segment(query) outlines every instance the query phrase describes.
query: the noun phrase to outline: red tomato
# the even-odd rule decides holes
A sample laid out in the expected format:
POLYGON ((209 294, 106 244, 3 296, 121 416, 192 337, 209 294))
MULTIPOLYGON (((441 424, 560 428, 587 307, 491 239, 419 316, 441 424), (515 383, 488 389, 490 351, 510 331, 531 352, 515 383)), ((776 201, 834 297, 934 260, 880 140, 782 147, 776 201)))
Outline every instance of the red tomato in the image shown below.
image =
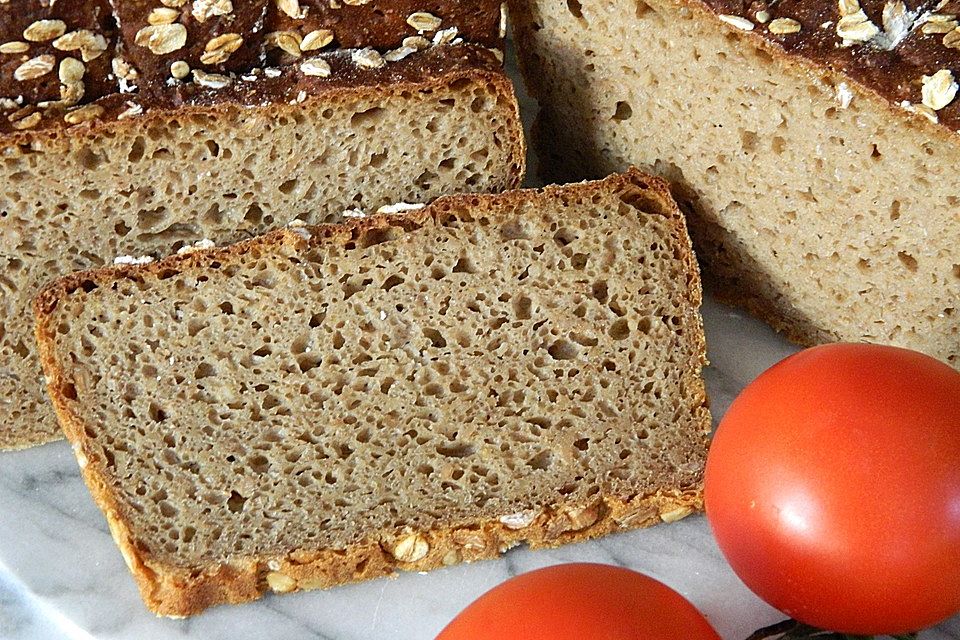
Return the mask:
POLYGON ((658 581, 628 569, 599 564, 577 563, 548 567, 515 577, 487 592, 458 615, 438 636, 437 640, 718 640, 718 636, 700 613, 683 597, 658 581))
POLYGON ((866 345, 838 344, 812 348, 788 358, 758 377, 734 402, 716 432, 706 466, 705 491, 707 514, 718 543, 738 576, 759 596, 783 612, 809 625, 850 634, 900 634, 930 626, 960 611, 960 373, 927 356, 903 349, 866 345))

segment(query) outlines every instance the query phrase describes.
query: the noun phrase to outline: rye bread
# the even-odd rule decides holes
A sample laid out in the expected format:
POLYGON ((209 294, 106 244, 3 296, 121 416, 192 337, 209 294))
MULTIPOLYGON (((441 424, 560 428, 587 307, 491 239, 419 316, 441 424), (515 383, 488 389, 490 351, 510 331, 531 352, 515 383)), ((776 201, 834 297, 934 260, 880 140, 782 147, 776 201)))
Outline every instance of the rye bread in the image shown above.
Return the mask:
POLYGON ((700 0, 511 0, 511 16, 525 78, 541 107, 536 144, 550 179, 567 180, 599 176, 634 165, 671 180, 674 195, 689 213, 688 224, 707 281, 722 298, 743 305, 798 342, 870 341, 920 350, 960 368, 960 180, 952 169, 960 160, 960 108, 954 74, 960 74, 956 7, 933 0, 792 1, 700 0))
POLYGON ((189 615, 219 603, 248 601, 265 593, 316 588, 496 556, 516 544, 549 547, 683 517, 702 506, 701 482, 710 423, 701 371, 705 361, 699 277, 682 217, 663 182, 633 171, 597 182, 486 196, 448 196, 423 209, 318 227, 296 226, 224 248, 191 252, 145 266, 121 266, 71 275, 48 285, 36 300, 37 339, 51 397, 86 481, 151 610, 163 615, 189 615))
POLYGON ((116 119, 134 98, 116 95, 102 100, 103 118, 69 127, 42 123, 30 131, 0 133, 0 182, 6 186, 0 196, 0 449, 27 447, 62 437, 43 393, 39 364, 33 351, 30 303, 43 283, 62 274, 111 264, 115 258, 161 257, 202 239, 225 244, 265 232, 298 218, 310 223, 334 222, 347 207, 375 208, 398 201, 425 202, 447 193, 495 192, 520 185, 524 171, 525 146, 513 88, 494 53, 479 47, 442 45, 418 52, 379 68, 360 68, 348 50, 315 56, 330 66, 330 76, 307 75, 297 64, 269 73, 263 70, 220 89, 186 86, 170 88, 169 103, 155 104, 134 117, 116 119))

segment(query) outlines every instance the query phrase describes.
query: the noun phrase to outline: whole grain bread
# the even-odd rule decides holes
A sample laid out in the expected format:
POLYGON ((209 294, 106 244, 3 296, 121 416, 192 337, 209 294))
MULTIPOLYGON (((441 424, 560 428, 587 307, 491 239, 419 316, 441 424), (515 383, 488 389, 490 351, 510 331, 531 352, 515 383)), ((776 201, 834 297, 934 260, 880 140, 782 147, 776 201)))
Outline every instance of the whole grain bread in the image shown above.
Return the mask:
POLYGON ((746 306, 796 341, 806 344, 839 340, 882 342, 913 348, 960 367, 960 179, 952 169, 960 160, 960 108, 954 74, 960 73, 960 34, 956 2, 867 0, 775 2, 730 0, 580 0, 576 1, 512 0, 511 7, 525 79, 541 104, 538 147, 551 178, 565 180, 602 175, 635 164, 671 180, 675 196, 689 212, 690 231, 707 279, 723 298, 746 306))
POLYGON ((598 182, 489 196, 444 197, 424 209, 321 227, 297 226, 221 249, 196 251, 144 266, 121 266, 67 276, 45 288, 36 301, 37 337, 51 397, 90 488, 151 610, 164 615, 190 615, 214 604, 257 599, 264 592, 320 588, 389 574, 493 557, 519 543, 548 547, 682 517, 701 507, 701 481, 710 423, 701 371, 705 360, 699 277, 683 220, 664 182, 633 171, 598 182))
POLYGON ((104 117, 77 126, 39 125, 34 129, 0 135, 0 292, 0 449, 28 446, 62 437, 43 394, 39 364, 33 352, 30 304, 41 284, 58 275, 111 263, 117 257, 163 256, 196 241, 233 242, 298 219, 314 224, 337 220, 346 208, 374 209, 401 200, 420 203, 448 193, 498 191, 518 186, 523 177, 525 149, 515 96, 496 56, 483 47, 440 45, 376 69, 357 66, 348 50, 317 56, 331 70, 327 77, 311 75, 296 65, 254 74, 250 82, 239 79, 227 87, 206 89, 193 85, 167 106, 118 120, 115 115, 129 110, 127 95, 101 99, 104 117))

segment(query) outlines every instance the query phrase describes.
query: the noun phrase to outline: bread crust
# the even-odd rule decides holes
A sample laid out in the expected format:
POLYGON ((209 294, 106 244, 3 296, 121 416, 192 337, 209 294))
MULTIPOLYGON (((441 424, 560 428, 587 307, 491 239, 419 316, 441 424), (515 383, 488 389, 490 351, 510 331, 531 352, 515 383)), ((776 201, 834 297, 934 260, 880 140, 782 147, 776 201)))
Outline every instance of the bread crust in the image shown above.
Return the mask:
MULTIPOLYGON (((918 275, 900 272, 898 262, 863 273, 852 267, 849 282, 835 277, 819 291, 779 284, 803 279, 801 272, 768 271, 751 261, 751 253, 769 256, 771 247, 762 235, 755 241, 749 231, 725 226, 723 207, 742 200, 747 211, 782 225, 781 210, 746 199, 727 188, 718 192, 701 165, 687 166, 677 154, 618 147, 616 161, 608 155, 618 124, 602 125, 598 135, 564 135, 569 126, 554 99, 564 75, 550 70, 551 82, 543 82, 549 29, 536 29, 551 16, 568 28, 574 22, 564 8, 533 0, 511 0, 510 6, 522 70, 528 89, 545 105, 534 126, 533 143, 543 161, 539 165, 544 180, 582 179, 632 162, 674 180, 674 195, 689 214, 689 222, 707 280, 722 301, 743 307, 801 346, 843 340, 883 341, 923 351, 956 365, 958 357, 950 296, 957 280, 947 257, 953 230, 942 226, 942 213, 955 210, 949 176, 939 176, 938 160, 918 161, 920 180, 925 165, 939 192, 915 197, 922 203, 905 210, 904 221, 897 222, 899 211, 883 214, 872 229, 856 228, 849 240, 867 259, 887 248, 895 257, 901 248, 907 255, 924 249, 908 237, 912 230, 927 226, 941 230, 929 252, 936 255, 938 276, 921 283, 918 275), (820 316, 817 305, 837 294, 853 306, 866 291, 873 297, 845 319, 838 321, 835 313, 820 316), (916 312, 900 311, 901 299, 930 299, 929 308, 916 312), (896 282, 905 274, 918 288, 898 289, 896 282), (738 251, 739 233, 751 251, 738 251), (874 281, 895 281, 873 287, 874 281)), ((636 19, 652 23, 661 13, 675 31, 695 23, 697 33, 714 30, 728 41, 730 50, 743 52, 743 72, 763 86, 767 75, 774 87, 781 76, 819 90, 817 104, 828 103, 823 132, 830 130, 832 114, 845 126, 865 127, 858 113, 932 156, 939 153, 951 159, 957 152, 957 99, 938 111, 922 110, 921 78, 953 63, 960 50, 944 46, 942 33, 926 33, 918 25, 895 49, 874 51, 868 44, 843 47, 835 31, 838 3, 741 3, 734 0, 650 0, 651 14, 636 19), (749 32, 720 18, 747 15, 748 11, 769 10, 770 21, 795 15, 802 25, 800 32, 779 37, 757 20, 749 32), (813 19, 831 13, 832 28, 823 27, 813 19)), ((833 239, 837 228, 858 227, 859 207, 838 205, 822 187, 816 203, 801 210, 817 217, 796 231, 833 239)), ((899 207, 899 192, 927 194, 922 182, 902 173, 892 155, 848 149, 852 168, 861 156, 888 173, 890 199, 899 207)), ((776 166, 785 160, 763 149, 748 152, 744 162, 735 141, 733 148, 717 150, 731 158, 730 174, 738 176, 750 162, 776 166)), ((862 2, 867 15, 880 25, 883 2, 862 2)), ((582 109, 591 117, 589 97, 562 108, 582 109)), ((743 129, 752 130, 754 111, 744 112, 743 129)), ((802 176, 789 181, 801 192, 809 185, 802 176)), ((612 110, 614 101, 599 100, 592 107, 612 110)), ((556 66, 570 71, 569 82, 577 81, 577 67, 556 66)), ((843 176, 843 182, 857 183, 856 170, 843 176)), ((586 13, 603 5, 583 2, 586 13)), ((696 92, 694 79, 681 90, 696 92)), ((810 268, 828 264, 815 257, 810 268)), ((583 48, 595 47, 586 34, 583 48)), ((805 105, 806 95, 799 93, 796 101, 805 105)), ((642 102, 632 106, 638 112, 646 107, 642 102)), ((732 123, 725 118, 721 123, 729 131, 732 123)), ((942 14, 957 13, 944 6, 942 14)), ((891 144, 885 136, 877 145, 891 144)), ((585 58, 574 56, 576 66, 585 58)), ((799 167, 784 167, 796 174, 799 167)), ((842 157, 833 166, 844 166, 842 157)))
MULTIPOLYGON (((818 80, 826 86, 837 88, 844 82, 861 99, 867 99, 902 123, 938 140, 955 144, 955 133, 960 130, 960 100, 954 100, 944 108, 926 115, 912 108, 922 104, 921 88, 923 75, 932 75, 942 69, 960 69, 960 49, 943 46, 941 34, 925 34, 918 28, 894 50, 878 50, 864 45, 845 47, 834 31, 824 34, 820 25, 838 20, 837 3, 803 0, 785 5, 774 2, 747 2, 743 0, 668 0, 694 20, 705 21, 719 31, 764 52, 802 76, 818 80), (748 15, 751 11, 768 11, 771 22, 779 16, 778 11, 789 11, 789 16, 803 19, 801 32, 783 36, 772 34, 758 23, 749 31, 734 26, 720 17, 748 15), (911 103, 907 107, 901 106, 904 101, 911 103)), ((507 0, 519 52, 518 61, 526 87, 536 98, 539 86, 530 60, 522 53, 526 50, 535 50, 533 44, 536 22, 532 6, 535 0, 507 0)), ((874 18, 881 14, 885 0, 865 0, 861 3, 874 18)), ((914 1, 910 5, 937 4, 914 1)))
MULTIPOLYGON (((138 545, 123 515, 124 507, 111 485, 111 477, 89 442, 96 425, 89 425, 74 411, 70 373, 57 358, 57 308, 60 301, 118 281, 205 270, 213 263, 224 265, 255 248, 268 250, 286 246, 302 250, 328 243, 347 244, 367 231, 391 226, 414 230, 429 220, 441 223, 453 213, 497 197, 505 204, 538 199, 560 191, 571 196, 588 195, 598 188, 598 182, 506 193, 499 196, 481 195, 443 197, 424 209, 400 217, 380 215, 343 224, 284 229, 227 247, 192 252, 143 266, 119 266, 72 274, 47 285, 35 300, 36 336, 51 398, 66 436, 72 444, 85 481, 107 519, 112 534, 138 584, 147 607, 161 616, 187 616, 220 603, 238 603, 256 599, 268 590, 281 592, 328 587, 393 574, 398 570, 422 571, 460 562, 493 558, 518 543, 543 548, 589 539, 612 532, 674 521, 703 508, 702 479, 691 489, 664 489, 651 494, 595 496, 590 503, 558 503, 519 528, 503 521, 481 520, 424 532, 390 531, 376 533, 346 549, 297 549, 272 557, 248 557, 201 567, 179 567, 152 556, 138 545), (429 549, 424 556, 405 563, 396 545, 410 535, 419 536, 429 549)), ((671 222, 674 247, 685 271, 687 339, 692 342, 693 361, 685 364, 682 379, 692 398, 701 445, 706 450, 711 421, 701 370, 707 362, 702 323, 698 312, 702 299, 699 273, 683 217, 671 197, 667 183, 632 169, 625 174, 612 176, 599 183, 604 188, 616 188, 623 198, 637 198, 671 222)))
POLYGON ((462 1, 458 0, 373 0, 357 5, 315 0, 263 0, 186 2, 176 9, 141 0, 78 0, 56 3, 43 0, 21 0, 0 5, 0 140, 2 147, 5 134, 29 133, 44 128, 65 128, 99 120, 110 120, 155 111, 178 111, 183 103, 235 102, 239 93, 255 94, 260 103, 283 103, 300 91, 309 91, 318 84, 300 72, 302 63, 320 58, 330 61, 335 74, 351 77, 358 64, 335 64, 336 54, 370 47, 376 65, 394 66, 396 59, 431 46, 465 42, 484 48, 502 49, 501 12, 499 0, 462 1), (413 14, 428 14, 435 22, 418 31, 413 14), (280 78, 264 77, 265 68, 281 73, 280 78), (64 63, 72 63, 73 73, 65 72, 64 63), (384 60, 378 53, 394 52, 384 60), (408 38, 419 38, 413 46, 408 38))
MULTIPOLYGON (((259 131, 255 123, 282 120, 297 122, 305 116, 319 120, 325 110, 386 101, 415 104, 432 99, 430 95, 475 90, 489 97, 491 108, 502 122, 501 129, 488 134, 490 148, 496 143, 503 158, 490 173, 495 190, 519 188, 525 174, 526 147, 512 82, 504 73, 495 54, 477 45, 436 46, 380 69, 357 69, 345 56, 335 55, 334 67, 344 71, 325 78, 301 76, 288 81, 284 76, 216 91, 197 92, 183 96, 176 110, 154 110, 126 120, 98 120, 68 128, 55 125, 0 136, 0 149, 14 159, 38 149, 51 163, 58 157, 71 158, 78 148, 97 149, 100 140, 121 141, 149 135, 150 130, 192 120, 230 122, 240 120, 250 123, 251 131, 259 131), (291 99, 278 102, 263 99, 260 87, 277 81, 291 99)), ((49 428, 22 428, 17 421, 0 430, 0 450, 39 445, 62 437, 51 412, 43 412, 36 420, 49 428)), ((108 263, 118 254, 139 254, 170 251, 169 244, 160 249, 134 245, 108 254, 91 246, 79 247, 98 254, 99 259, 108 263)), ((38 404, 42 399, 34 371, 40 373, 31 353, 27 354, 31 375, 21 375, 16 384, 29 390, 38 404)), ((203 231, 185 241, 192 242, 207 236, 218 242, 240 239, 238 234, 227 237, 203 231)), ((26 307, 35 291, 34 286, 21 285, 21 306, 26 307)), ((17 235, 17 217, 32 215, 21 207, 6 220, 17 235)), ((11 195, 35 196, 23 183, 10 187, 11 195)), ((108 99, 116 110, 128 108, 119 97, 108 99)), ((128 211, 120 211, 109 222, 110 227, 120 221, 128 211)), ((8 330, 20 316, 7 314, 8 330)), ((29 325, 21 326, 25 342, 29 342, 29 325)), ((492 127, 483 116, 477 127, 492 127)), ((296 214, 290 211, 290 217, 277 219, 277 224, 283 224, 296 214)), ((405 198, 404 191, 389 197, 405 198)), ((82 207, 77 215, 87 217, 82 207)), ((13 279, 23 275, 7 274, 13 279)), ((8 343, 13 331, 7 331, 8 343)))

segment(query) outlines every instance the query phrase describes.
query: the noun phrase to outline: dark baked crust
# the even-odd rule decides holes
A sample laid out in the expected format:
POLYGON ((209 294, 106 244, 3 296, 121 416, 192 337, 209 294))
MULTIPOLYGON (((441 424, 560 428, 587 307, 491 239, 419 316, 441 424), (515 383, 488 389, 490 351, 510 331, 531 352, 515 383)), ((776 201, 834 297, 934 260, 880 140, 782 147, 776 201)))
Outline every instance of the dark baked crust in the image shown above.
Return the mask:
POLYGON ((0 117, 0 146, 7 144, 24 144, 43 135, 60 135, 66 130, 98 128, 117 123, 118 117, 130 123, 141 123, 177 109, 214 112, 219 109, 234 106, 261 107, 265 105, 295 103, 333 91, 397 83, 420 84, 448 77, 452 74, 480 72, 503 78, 503 82, 509 82, 503 74, 500 59, 488 49, 470 45, 444 46, 431 48, 377 69, 361 68, 354 64, 348 52, 338 50, 318 56, 327 61, 332 69, 329 78, 306 75, 298 65, 289 65, 269 73, 262 70, 238 76, 223 88, 204 87, 197 83, 180 83, 135 94, 111 94, 94 102, 104 111, 96 119, 74 125, 65 122, 61 111, 38 111, 43 117, 29 130, 18 131, 7 118, 0 117))
MULTIPOLYGON (((905 0, 906 14, 901 14, 894 0, 845 0, 849 8, 861 8, 879 33, 867 41, 846 41, 838 33, 838 24, 842 17, 837 0, 688 0, 723 16, 735 16, 747 19, 753 26, 749 36, 761 39, 782 53, 801 58, 847 76, 864 88, 875 92, 897 106, 905 102, 908 109, 923 104, 922 78, 947 69, 960 76, 960 37, 955 18, 960 12, 960 2, 931 0, 905 0), (796 33, 773 33, 771 27, 777 19, 792 19, 801 25, 796 33), (885 26, 884 10, 903 16, 896 27, 890 19, 885 26), (944 19, 942 28, 931 23, 944 19)), ((947 106, 933 111, 926 111, 927 115, 953 131, 960 130, 960 101, 953 99, 947 106)))
POLYGON ((457 211, 494 197, 518 202, 562 190, 572 198, 590 195, 599 188, 617 188, 622 198, 640 201, 647 212, 664 216, 672 222, 673 240, 684 272, 686 301, 685 336, 691 343, 693 357, 682 365, 684 386, 689 392, 704 452, 711 423, 701 369, 707 363, 700 311, 702 296, 699 273, 683 218, 664 181, 633 169, 600 182, 490 195, 444 197, 422 210, 399 217, 374 216, 344 224, 281 230, 231 246, 178 255, 144 266, 121 266, 71 274, 47 285, 35 300, 36 334, 49 392, 67 438, 72 442, 84 479, 100 507, 149 608, 162 616, 189 616, 215 604, 251 601, 270 589, 280 592, 323 588, 392 574, 399 570, 421 571, 466 561, 492 558, 523 542, 535 548, 552 547, 601 536, 608 533, 677 520, 703 508, 702 482, 689 489, 680 488, 677 478, 662 478, 663 489, 653 493, 630 495, 597 495, 586 504, 558 503, 549 508, 523 529, 510 528, 500 521, 463 522, 454 527, 416 533, 429 545, 429 552, 416 562, 402 562, 393 550, 400 539, 415 532, 397 531, 371 532, 370 536, 345 549, 298 549, 278 557, 247 557, 201 567, 178 567, 151 556, 136 540, 123 516, 124 511, 103 461, 95 453, 82 418, 73 411, 68 371, 63 369, 56 355, 57 323, 56 310, 60 300, 126 279, 137 281, 147 276, 204 271, 216 263, 220 268, 257 247, 268 250, 286 245, 302 249, 330 243, 343 244, 355 242, 368 230, 397 225, 413 230, 431 219, 441 222, 457 211))
MULTIPOLYGON (((363 4, 345 4, 337 0, 179 0, 77 0, 50 3, 39 0, 22 0, 0 4, 0 144, 7 142, 2 134, 48 127, 55 121, 61 127, 99 119, 110 119, 132 108, 135 115, 143 110, 175 108, 201 94, 206 102, 236 100, 237 94, 255 95, 261 103, 289 101, 289 87, 297 85, 296 94, 322 85, 305 80, 299 69, 303 62, 316 56, 330 56, 341 49, 371 47, 381 52, 396 51, 405 39, 419 34, 407 21, 414 12, 428 12, 439 21, 437 29, 424 30, 416 48, 424 49, 440 30, 447 30, 441 44, 462 41, 484 47, 500 47, 500 1, 431 0, 426 2, 371 0, 363 4), (68 101, 61 100, 66 88, 59 74, 61 62, 71 56, 83 65, 82 79, 75 82, 68 101), (262 83, 255 91, 221 89, 222 85, 235 86, 243 76, 263 78, 268 65, 271 73, 282 72, 283 81, 262 83), (36 41, 24 36, 25 30, 47 26, 51 35, 36 41), (304 44, 309 33, 329 29, 330 39, 313 39, 323 46, 304 44), (33 73, 16 70, 33 59, 39 66, 33 73), (277 46, 277 32, 285 33, 286 50, 277 46), (206 84, 197 74, 216 74, 206 84), (84 49, 76 48, 77 41, 94 43, 84 49), (70 115, 92 103, 98 105, 70 115)), ((349 83, 359 69, 355 62, 333 57, 333 75, 342 75, 349 83)))
POLYGON ((241 71, 250 69, 259 64, 263 49, 263 38, 268 0, 235 0, 231 2, 234 10, 221 16, 217 11, 194 10, 194 2, 188 2, 181 7, 171 9, 179 13, 176 23, 184 26, 186 30, 186 44, 181 48, 168 53, 157 54, 137 42, 137 34, 148 25, 149 16, 154 9, 165 8, 155 0, 117 0, 114 5, 126 59, 136 68, 143 81, 152 84, 163 84, 170 75, 170 65, 179 60, 187 62, 192 69, 200 68, 209 72, 241 71), (235 34, 243 38, 239 48, 229 54, 223 62, 202 62, 206 47, 212 39, 227 34, 235 34))
MULTIPOLYGON (((333 2, 329 0, 301 0, 300 4, 307 14, 299 21, 278 10, 272 1, 265 31, 297 30, 302 36, 315 29, 331 29, 334 35, 334 45, 344 48, 371 47, 382 50, 400 46, 404 38, 418 33, 405 22, 413 12, 427 12, 441 19, 441 30, 455 26, 463 40, 488 47, 498 47, 502 44, 499 29, 501 1, 497 0, 454 1, 448 0, 372 0, 364 4, 349 5, 340 0, 333 2)), ((426 37, 432 37, 433 32, 427 32, 426 37)))
MULTIPOLYGON (((35 105, 40 102, 61 100, 61 93, 57 67, 64 58, 71 57, 84 61, 87 69, 84 80, 85 90, 83 101, 88 102, 117 91, 116 82, 108 78, 117 40, 115 23, 107 0, 89 0, 51 3, 40 0, 19 0, 15 2, 0 3, 0 45, 22 44, 27 47, 27 51, 0 53, 0 98, 16 99, 22 96, 22 105, 35 105), (65 32, 84 30, 102 37, 103 50, 93 47, 84 52, 75 49, 69 50, 54 46, 55 38, 47 38, 37 41, 30 41, 24 35, 26 28, 40 20, 61 20, 66 27, 65 32), (14 79, 14 73, 24 62, 42 56, 52 56, 55 62, 51 71, 37 78, 18 81, 14 79)), ((0 108, 0 114, 6 115, 10 110, 0 108)))

